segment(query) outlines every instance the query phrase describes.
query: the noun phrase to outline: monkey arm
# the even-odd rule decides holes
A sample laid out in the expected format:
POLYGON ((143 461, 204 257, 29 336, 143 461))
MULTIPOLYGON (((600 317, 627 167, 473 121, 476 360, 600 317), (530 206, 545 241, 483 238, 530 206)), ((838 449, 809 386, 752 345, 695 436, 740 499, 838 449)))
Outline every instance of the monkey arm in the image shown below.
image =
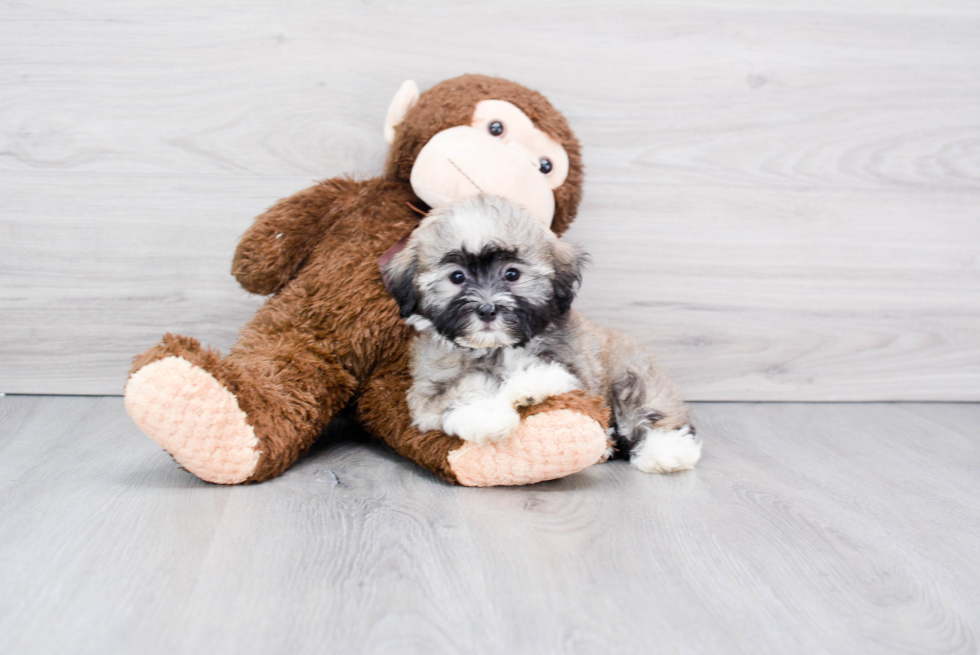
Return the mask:
POLYGON ((496 486, 529 484, 567 476, 606 459, 611 443, 606 434, 609 420, 609 412, 601 398, 582 391, 573 391, 546 399, 543 403, 521 409, 521 424, 510 437, 500 442, 483 445, 467 444, 449 453, 448 460, 457 483, 466 486, 496 486))
POLYGON ((439 431, 421 432, 412 425, 406 394, 412 383, 405 357, 380 370, 362 386, 357 409, 358 419, 367 430, 380 438, 397 452, 452 483, 468 486, 520 485, 563 477, 579 471, 603 459, 610 442, 606 435, 610 413, 601 398, 578 390, 550 398, 535 406, 521 410, 523 420, 514 435, 499 443, 476 445, 439 431))
POLYGON ((356 194, 360 183, 344 178, 333 178, 308 188, 280 201, 256 219, 240 240, 233 259, 232 272, 242 286, 251 293, 266 295, 274 293, 294 277, 343 205, 343 200, 356 194))

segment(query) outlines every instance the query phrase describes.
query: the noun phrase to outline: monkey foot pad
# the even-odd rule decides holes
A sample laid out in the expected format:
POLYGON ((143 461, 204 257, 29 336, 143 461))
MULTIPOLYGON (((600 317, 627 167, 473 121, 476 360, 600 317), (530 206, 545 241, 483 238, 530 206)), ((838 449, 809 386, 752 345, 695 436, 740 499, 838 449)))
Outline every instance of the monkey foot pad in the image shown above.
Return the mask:
POLYGON ((146 365, 131 376, 125 390, 125 403, 127 411, 139 428, 170 453, 179 464, 201 479, 215 483, 234 484, 246 481, 254 472, 260 457, 259 442, 234 396, 208 372, 178 356, 169 356, 146 365))

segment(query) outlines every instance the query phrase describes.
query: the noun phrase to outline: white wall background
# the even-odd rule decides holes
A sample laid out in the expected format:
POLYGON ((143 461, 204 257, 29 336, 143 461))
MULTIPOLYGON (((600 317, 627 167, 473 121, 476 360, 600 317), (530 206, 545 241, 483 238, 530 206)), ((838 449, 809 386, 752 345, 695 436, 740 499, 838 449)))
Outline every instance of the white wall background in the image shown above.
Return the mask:
POLYGON ((225 348, 261 301, 241 290, 227 271, 237 238, 266 206, 318 179, 348 173, 374 175, 385 158, 381 127, 389 99, 403 79, 414 78, 422 88, 465 71, 505 76, 543 91, 565 113, 582 141, 587 169, 586 198, 571 236, 595 256, 577 307, 603 323, 632 331, 658 352, 692 400, 980 400, 980 2, 905 3, 872 0, 597 3, 445 2, 259 2, 52 0, 0 3, 0 391, 11 393, 120 394, 130 358, 172 330, 225 348))

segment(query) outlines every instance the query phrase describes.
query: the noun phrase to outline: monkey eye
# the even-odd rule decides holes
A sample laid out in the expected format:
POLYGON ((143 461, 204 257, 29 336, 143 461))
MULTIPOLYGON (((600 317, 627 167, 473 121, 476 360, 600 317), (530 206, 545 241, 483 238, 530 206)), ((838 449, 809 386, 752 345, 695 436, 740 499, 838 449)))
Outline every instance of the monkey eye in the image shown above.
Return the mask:
POLYGON ((553 170, 553 165, 550 159, 543 157, 539 159, 539 168, 540 172, 547 175, 553 170))
POLYGON ((495 137, 500 137, 504 132, 504 126, 502 122, 498 121, 493 121, 488 125, 488 130, 491 135, 495 137))
POLYGON ((521 274, 519 270, 515 268, 509 268, 505 273, 504 278, 509 282, 515 282, 519 279, 521 274))
POLYGON ((463 283, 466 279, 464 274, 460 271, 455 271, 450 274, 449 278, 452 283, 458 285, 463 283))

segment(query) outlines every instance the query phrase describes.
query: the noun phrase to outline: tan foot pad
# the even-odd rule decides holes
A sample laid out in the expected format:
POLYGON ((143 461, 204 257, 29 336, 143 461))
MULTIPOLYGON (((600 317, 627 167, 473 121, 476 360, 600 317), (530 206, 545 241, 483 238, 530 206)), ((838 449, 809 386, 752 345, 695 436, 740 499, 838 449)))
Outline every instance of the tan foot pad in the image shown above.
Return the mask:
POLYGON ((207 371, 177 356, 169 356, 146 365, 131 376, 125 388, 125 404, 127 411, 139 428, 170 453, 179 464, 201 479, 214 483, 233 484, 245 482, 255 470, 260 456, 258 439, 233 395, 207 371))
POLYGON ((562 409, 535 414, 524 419, 515 434, 500 442, 482 446, 467 444, 449 454, 448 461, 460 484, 467 486, 503 486, 527 484, 560 478, 577 472, 600 461, 605 454, 608 442, 605 431, 597 421, 581 413, 567 409, 562 409))

